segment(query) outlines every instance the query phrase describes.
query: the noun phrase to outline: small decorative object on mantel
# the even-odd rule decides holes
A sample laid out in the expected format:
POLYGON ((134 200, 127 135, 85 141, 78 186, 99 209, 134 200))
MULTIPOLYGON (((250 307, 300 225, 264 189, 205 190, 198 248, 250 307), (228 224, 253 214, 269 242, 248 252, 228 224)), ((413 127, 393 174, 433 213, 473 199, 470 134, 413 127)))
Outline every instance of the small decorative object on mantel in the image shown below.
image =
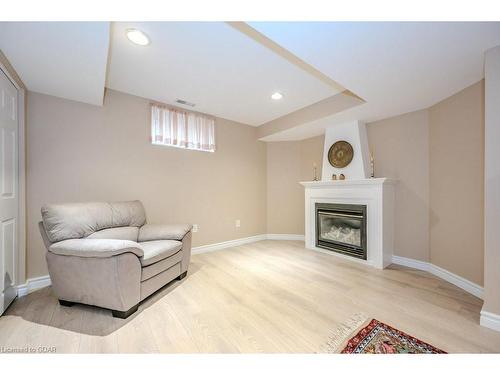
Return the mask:
POLYGON ((337 180, 337 175, 336 174, 332 174, 332 180, 337 180))
POLYGON ((354 154, 352 145, 346 141, 338 141, 333 144, 330 148, 328 154, 328 159, 331 165, 336 168, 343 168, 347 166, 351 163, 354 154))
POLYGON ((371 172, 370 177, 372 178, 376 177, 374 175, 374 160, 373 153, 370 153, 370 160, 371 172))
POLYGON ((314 161, 313 166, 313 181, 318 181, 317 172, 317 165, 314 161))
POLYGON ((340 180, 345 180, 345 178, 346 178, 344 174, 340 174, 339 177, 340 180))

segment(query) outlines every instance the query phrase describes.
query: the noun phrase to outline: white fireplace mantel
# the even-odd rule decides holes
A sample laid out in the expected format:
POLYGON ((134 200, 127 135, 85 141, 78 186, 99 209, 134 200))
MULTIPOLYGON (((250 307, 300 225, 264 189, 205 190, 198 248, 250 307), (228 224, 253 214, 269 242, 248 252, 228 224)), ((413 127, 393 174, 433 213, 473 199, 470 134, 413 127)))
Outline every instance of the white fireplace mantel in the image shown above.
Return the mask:
POLYGON ((385 178, 369 178, 371 179, 325 181, 314 181, 300 182, 305 188, 305 243, 307 248, 330 253, 346 259, 362 262, 381 269, 389 265, 392 260, 394 236, 394 186, 396 180, 385 178), (367 260, 362 260, 319 248, 316 246, 315 213, 315 203, 361 204, 367 206, 367 260))

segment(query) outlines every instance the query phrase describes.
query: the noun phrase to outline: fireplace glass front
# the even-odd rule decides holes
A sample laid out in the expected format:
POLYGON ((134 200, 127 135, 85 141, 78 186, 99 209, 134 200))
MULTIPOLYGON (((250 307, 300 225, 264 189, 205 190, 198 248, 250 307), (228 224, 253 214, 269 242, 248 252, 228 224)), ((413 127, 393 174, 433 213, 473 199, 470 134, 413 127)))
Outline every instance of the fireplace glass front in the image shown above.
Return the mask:
POLYGON ((366 205, 360 205, 334 204, 324 203, 316 203, 316 246, 359 258, 366 259, 366 205))

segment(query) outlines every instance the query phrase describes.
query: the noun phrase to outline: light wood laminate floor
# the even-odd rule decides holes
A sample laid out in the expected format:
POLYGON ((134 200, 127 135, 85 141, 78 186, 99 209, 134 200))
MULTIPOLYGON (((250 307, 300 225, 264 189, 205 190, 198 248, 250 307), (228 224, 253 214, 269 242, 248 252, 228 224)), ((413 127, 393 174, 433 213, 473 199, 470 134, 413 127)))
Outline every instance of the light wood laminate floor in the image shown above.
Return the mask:
POLYGON ((0 320, 0 348, 53 346, 59 352, 163 352, 167 353, 206 352, 226 353, 243 352, 266 352, 311 353, 320 351, 333 330, 354 315, 360 313, 387 323, 448 352, 500 352, 500 333, 478 326, 482 301, 454 286, 427 273, 394 265, 384 270, 378 270, 331 255, 305 249, 303 242, 289 241, 263 241, 219 251, 192 256, 188 278, 174 282, 143 303, 138 312, 126 320, 114 319, 109 311, 93 307, 78 305, 71 307, 60 307, 50 288, 41 289, 15 301, 0 320))

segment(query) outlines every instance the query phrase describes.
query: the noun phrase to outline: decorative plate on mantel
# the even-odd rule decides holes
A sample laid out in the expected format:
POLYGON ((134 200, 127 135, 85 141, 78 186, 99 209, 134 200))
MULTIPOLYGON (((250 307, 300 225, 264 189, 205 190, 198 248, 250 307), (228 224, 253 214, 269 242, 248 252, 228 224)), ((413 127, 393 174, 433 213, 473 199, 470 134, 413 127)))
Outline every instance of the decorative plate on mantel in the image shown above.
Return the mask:
POLYGON ((349 142, 345 141, 336 141, 330 148, 328 154, 328 159, 331 165, 336 168, 344 168, 350 164, 353 158, 353 148, 349 142))

